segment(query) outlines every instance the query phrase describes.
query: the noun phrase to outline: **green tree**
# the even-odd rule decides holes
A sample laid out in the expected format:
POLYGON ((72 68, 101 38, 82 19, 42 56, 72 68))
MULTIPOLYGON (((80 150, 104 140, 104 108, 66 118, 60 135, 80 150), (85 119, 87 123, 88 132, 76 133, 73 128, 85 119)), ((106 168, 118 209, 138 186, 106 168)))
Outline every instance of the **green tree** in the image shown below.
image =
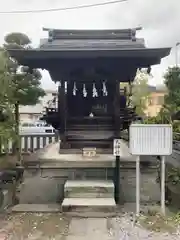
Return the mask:
MULTIPOLYGON (((12 81, 12 89, 11 87, 12 93, 12 103, 14 107, 15 119, 15 130, 17 137, 19 134, 19 106, 22 105, 34 105, 38 103, 39 102, 39 98, 44 96, 45 94, 44 90, 41 87, 41 75, 38 69, 30 69, 27 67, 22 66, 15 60, 17 59, 12 59, 8 54, 8 73, 11 77, 12 81)), ((5 43, 3 48, 7 50, 6 53, 8 53, 8 48, 9 49, 29 49, 32 47, 30 46, 31 42, 30 39, 25 34, 21 33, 9 33, 5 38, 5 43)), ((20 141, 16 142, 16 149, 20 154, 20 142, 18 142, 20 141)), ((20 157, 19 155, 19 159, 20 161, 20 157)))
MULTIPOLYGON (((12 84, 11 77, 8 73, 7 64, 7 58, 4 50, 0 48, 0 87, 1 85, 0 92, 0 147, 1 147, 3 143, 4 147, 9 140, 14 138, 15 136, 14 128, 13 107, 11 103, 12 95, 11 88, 12 84)), ((0 154, 1 152, 2 148, 1 150, 0 148, 0 154)))
POLYGON ((149 98, 149 94, 150 94, 148 86, 148 73, 147 75, 146 71, 140 70, 138 70, 134 81, 132 85, 132 98, 131 96, 132 105, 136 107, 136 113, 140 116, 144 116, 145 113, 144 113, 147 107, 148 102, 149 98))
POLYGON ((164 103, 163 108, 162 108, 157 116, 148 120, 148 121, 156 123, 162 123, 169 124, 169 123, 173 125, 173 129, 175 132, 179 132, 180 130, 180 125, 178 120, 180 115, 180 68, 176 66, 174 67, 168 68, 167 71, 164 76, 165 80, 166 90, 167 88, 167 93, 164 98, 164 103))
POLYGON ((169 67, 164 77, 165 79, 165 84, 167 88, 168 92, 166 96, 165 97, 164 111, 168 114, 171 122, 172 122, 172 115, 179 111, 180 111, 180 68, 176 66, 177 67, 169 67))

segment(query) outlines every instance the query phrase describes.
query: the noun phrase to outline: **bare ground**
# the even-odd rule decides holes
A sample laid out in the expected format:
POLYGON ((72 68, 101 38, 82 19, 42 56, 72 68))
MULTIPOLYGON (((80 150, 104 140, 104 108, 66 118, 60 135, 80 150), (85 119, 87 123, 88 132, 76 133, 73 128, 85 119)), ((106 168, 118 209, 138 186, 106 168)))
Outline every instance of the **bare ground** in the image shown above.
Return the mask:
MULTIPOLYGON (((177 226, 167 225, 166 220, 159 219, 157 220, 155 216, 142 218, 140 223, 135 224, 131 214, 124 213, 124 214, 115 218, 79 218, 67 216, 60 214, 40 214, 25 213, 21 214, 16 214, 0 215, 0 240, 49 240, 47 239, 56 240, 97 240, 101 239, 106 240, 137 240, 141 239, 152 240, 176 240, 180 239, 180 235, 177 226)), ((36 192, 34 186, 32 191, 36 196, 36 192)), ((35 176, 32 180, 37 182, 35 176)), ((26 156, 26 158, 32 158, 32 156, 26 156)), ((31 198, 28 194, 27 199, 31 198)), ((34 181, 32 185, 35 186, 34 181)))
POLYGON ((153 231, 133 222, 131 215, 125 214, 119 217, 113 218, 73 218, 60 214, 40 214, 25 213, 21 214, 12 214, 5 216, 1 216, 0 227, 0 239, 3 240, 51 240, 91 240, 97 240, 101 239, 106 240, 137 240, 141 239, 152 240, 176 240, 180 239, 180 235, 176 232, 177 233, 169 233, 168 231, 156 232, 153 231))

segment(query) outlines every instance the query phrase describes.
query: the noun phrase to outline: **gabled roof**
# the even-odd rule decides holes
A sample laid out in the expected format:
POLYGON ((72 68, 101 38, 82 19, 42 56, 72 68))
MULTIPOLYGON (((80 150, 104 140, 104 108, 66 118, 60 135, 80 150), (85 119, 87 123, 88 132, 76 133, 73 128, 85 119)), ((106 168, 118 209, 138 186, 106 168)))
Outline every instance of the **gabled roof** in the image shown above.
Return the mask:
POLYGON ((136 39, 136 31, 132 29, 112 30, 67 30, 47 29, 43 29, 48 31, 48 38, 44 39, 41 39, 40 44, 40 49, 45 49, 43 50, 50 49, 69 50, 73 49, 82 50, 93 50, 98 49, 96 50, 107 49, 107 50, 114 49, 124 49, 141 48, 145 48, 144 39, 136 39))
POLYGON ((140 30, 140 28, 132 29, 106 29, 88 30, 68 29, 57 29, 43 28, 44 31, 48 31, 49 39, 91 39, 89 38, 96 39, 118 39, 135 40, 136 38, 136 31, 139 30, 140 30))
POLYGON ((148 88, 149 92, 156 92, 156 87, 154 86, 148 85, 148 88))
POLYGON ((144 40, 142 39, 137 39, 136 42, 131 41, 131 40, 111 39, 64 39, 58 39, 54 40, 51 42, 44 38, 43 43, 41 39, 41 42, 40 49, 51 49, 68 50, 75 49, 82 50, 86 50, 88 49, 93 50, 98 49, 96 50, 104 49, 108 50, 115 49, 131 49, 136 48, 140 49, 144 48, 144 40))
POLYGON ((49 64, 49 60, 53 59, 55 60, 60 59, 63 65, 64 60, 75 59, 79 60, 86 59, 114 59, 113 61, 117 62, 117 57, 121 62, 121 63, 126 61, 126 65, 128 64, 130 59, 135 62, 133 64, 137 67, 147 67, 151 65, 158 64, 160 63, 161 58, 166 57, 170 52, 170 48, 157 48, 150 49, 145 47, 144 39, 140 39, 136 38, 136 29, 108 30, 75 30, 43 29, 48 31, 48 38, 41 40, 39 48, 26 50, 10 49, 10 55, 18 60, 20 64, 25 65, 31 66, 37 68, 43 68, 49 64))

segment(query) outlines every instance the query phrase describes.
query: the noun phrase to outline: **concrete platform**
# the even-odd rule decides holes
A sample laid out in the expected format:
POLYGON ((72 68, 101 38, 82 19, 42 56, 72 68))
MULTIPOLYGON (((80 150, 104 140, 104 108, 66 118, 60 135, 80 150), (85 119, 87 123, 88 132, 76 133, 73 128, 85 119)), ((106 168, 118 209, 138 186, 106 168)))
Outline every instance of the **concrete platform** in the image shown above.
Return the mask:
MULTIPOLYGON (((40 167, 43 167, 50 168, 52 165, 57 168, 101 168, 99 167, 107 168, 111 168, 115 166, 115 157, 111 154, 98 154, 94 157, 85 157, 80 154, 71 153, 71 150, 69 154, 60 154, 59 151, 59 143, 56 143, 51 145, 44 149, 44 150, 40 155, 38 160, 39 162, 40 167)), ((129 152, 127 143, 123 140, 121 140, 121 161, 131 162, 135 162, 135 159, 129 152)))
POLYGON ((46 213, 61 212, 61 208, 60 204, 19 204, 12 207, 12 212, 27 212, 42 213, 46 213))
POLYGON ((114 196, 114 185, 113 181, 98 181, 100 180, 92 181, 85 180, 77 181, 71 181, 67 180, 65 184, 64 189, 65 198, 113 198, 114 196))
POLYGON ((86 207, 87 207, 100 210, 101 209, 105 209, 110 211, 116 209, 116 204, 114 198, 65 198, 62 204, 62 210, 65 211, 69 211, 69 209, 73 208, 80 209, 86 207))

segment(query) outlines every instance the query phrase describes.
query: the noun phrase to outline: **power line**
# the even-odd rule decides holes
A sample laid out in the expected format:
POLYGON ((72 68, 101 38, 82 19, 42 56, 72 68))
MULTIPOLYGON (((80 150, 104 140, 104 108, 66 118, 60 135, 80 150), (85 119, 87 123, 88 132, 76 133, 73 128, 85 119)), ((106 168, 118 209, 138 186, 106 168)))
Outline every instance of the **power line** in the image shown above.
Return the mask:
POLYGON ((107 5, 119 3, 128 1, 126 0, 113 0, 115 1, 100 2, 102 3, 90 4, 82 5, 69 7, 59 8, 44 9, 34 10, 21 10, 7 11, 3 11, 1 12, 0 10, 0 14, 20 14, 35 13, 52 12, 58 11, 62 11, 71 10, 87 8, 94 7, 102 6, 107 5))

